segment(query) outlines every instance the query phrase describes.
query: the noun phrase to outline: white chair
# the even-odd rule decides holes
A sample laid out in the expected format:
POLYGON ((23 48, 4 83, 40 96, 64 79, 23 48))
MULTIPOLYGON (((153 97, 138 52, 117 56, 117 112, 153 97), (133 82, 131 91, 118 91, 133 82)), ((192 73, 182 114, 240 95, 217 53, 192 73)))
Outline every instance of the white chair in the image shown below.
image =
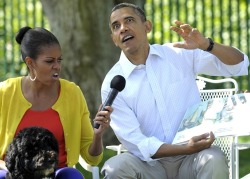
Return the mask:
MULTIPOLYGON (((80 155, 79 158, 78 162, 82 168, 86 170, 87 171, 91 172, 92 174, 92 179, 100 179, 99 171, 99 167, 97 166, 92 166, 87 163, 86 162, 80 155)), ((76 168, 76 166, 73 167, 76 168)))
MULTIPOLYGON (((212 98, 221 98, 228 97, 238 92, 238 86, 237 81, 231 78, 217 79, 215 80, 199 76, 197 76, 197 85, 199 89, 202 102, 212 98), (220 84, 227 84, 227 85, 231 83, 231 86, 223 86, 223 88, 215 89, 205 89, 207 83, 220 84)), ((218 145, 225 154, 229 162, 230 178, 230 179, 234 179, 239 178, 236 176, 239 176, 238 167, 239 162, 238 159, 239 152, 237 151, 235 147, 238 142, 238 137, 229 136, 228 137, 224 137, 216 139, 214 143, 214 145, 218 145)))
MULTIPOLYGON (((201 100, 204 101, 213 98, 225 98, 230 96, 238 92, 238 86, 237 81, 231 78, 215 79, 211 79, 199 76, 197 76, 197 80, 196 80, 198 88, 200 92, 201 100), (216 86, 216 84, 220 84, 220 87, 221 88, 207 89, 205 88, 207 83, 211 83, 216 86), (221 86, 222 84, 223 86, 222 88, 221 86)), ((238 179, 239 177, 239 150, 250 148, 250 144, 239 144, 238 141, 238 137, 228 136, 229 137, 224 137, 218 138, 215 140, 214 145, 218 145, 225 154, 229 162, 228 165, 229 165, 230 179, 238 179)), ((110 149, 118 152, 116 153, 119 154, 122 152, 126 152, 127 150, 120 144, 121 145, 116 145, 106 146, 107 149, 110 149)))

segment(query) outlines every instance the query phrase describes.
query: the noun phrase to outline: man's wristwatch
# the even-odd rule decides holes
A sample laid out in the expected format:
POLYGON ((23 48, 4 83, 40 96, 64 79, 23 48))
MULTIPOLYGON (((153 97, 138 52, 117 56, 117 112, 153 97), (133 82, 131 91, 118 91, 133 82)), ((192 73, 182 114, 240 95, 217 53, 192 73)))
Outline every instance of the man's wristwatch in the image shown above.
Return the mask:
POLYGON ((214 43, 212 39, 210 38, 208 38, 209 42, 209 47, 205 50, 204 51, 210 52, 213 48, 214 47, 214 43))

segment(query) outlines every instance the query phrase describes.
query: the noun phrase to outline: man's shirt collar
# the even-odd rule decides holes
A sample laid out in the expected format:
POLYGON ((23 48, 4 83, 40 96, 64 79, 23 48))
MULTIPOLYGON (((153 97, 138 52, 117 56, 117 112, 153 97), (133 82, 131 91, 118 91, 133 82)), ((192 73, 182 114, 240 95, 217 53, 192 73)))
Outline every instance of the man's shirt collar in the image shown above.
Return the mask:
MULTIPOLYGON (((129 76, 133 71, 135 69, 139 66, 141 65, 135 65, 129 61, 129 60, 125 55, 123 51, 121 51, 121 53, 119 61, 120 64, 123 72, 124 74, 125 79, 127 79, 129 76)), ((157 50, 155 46, 150 45, 149 55, 148 56, 147 61, 151 56, 156 55, 161 57, 165 56, 160 52, 162 51, 157 50)), ((140 64, 143 65, 145 64, 140 64)))

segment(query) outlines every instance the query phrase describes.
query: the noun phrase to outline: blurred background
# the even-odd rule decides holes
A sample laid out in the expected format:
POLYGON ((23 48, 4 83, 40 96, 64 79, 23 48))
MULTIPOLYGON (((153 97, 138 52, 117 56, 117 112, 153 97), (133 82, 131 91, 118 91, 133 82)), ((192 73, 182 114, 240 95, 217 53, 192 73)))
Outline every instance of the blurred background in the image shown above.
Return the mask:
MULTIPOLYGON (((26 66, 21 59, 19 47, 15 40, 15 35, 20 28, 24 26, 37 27, 44 27, 51 31, 59 40, 62 48, 63 58, 63 62, 62 77, 75 82, 80 86, 86 98, 91 114, 95 114, 101 102, 100 91, 102 81, 105 75, 108 71, 118 59, 120 54, 120 50, 114 46, 110 37, 109 20, 110 12, 114 5, 121 2, 125 2, 120 0, 76 0, 72 1, 66 0, 0 0, 0 81, 4 80, 10 77, 27 75, 27 70, 26 66)), ((234 46, 250 56, 250 0, 175 0, 127 0, 126 2, 130 2, 138 5, 144 9, 148 19, 153 23, 153 27, 152 31, 148 36, 151 43, 161 43, 180 41, 180 37, 171 31, 169 26, 173 25, 174 20, 179 20, 185 23, 188 23, 195 27, 207 37, 211 37, 214 41, 234 46)), ((240 152, 240 177, 250 172, 250 150, 245 150, 240 152)), ((241 91, 250 90, 250 80, 248 75, 243 77, 235 77, 239 85, 241 91)), ((116 144, 118 142, 111 129, 105 134, 104 145, 116 144)), ((105 151, 105 160, 115 154, 111 151, 105 151)), ((239 138, 243 142, 250 142, 249 136, 239 138)))

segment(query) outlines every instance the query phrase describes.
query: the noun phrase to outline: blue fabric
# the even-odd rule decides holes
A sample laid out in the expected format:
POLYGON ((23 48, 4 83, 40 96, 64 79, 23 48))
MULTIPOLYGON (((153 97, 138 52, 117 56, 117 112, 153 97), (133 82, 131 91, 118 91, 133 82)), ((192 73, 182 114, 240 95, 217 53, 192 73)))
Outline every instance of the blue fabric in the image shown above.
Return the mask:
POLYGON ((5 178, 7 171, 5 170, 0 170, 0 179, 5 179, 5 178))
POLYGON ((82 176, 81 172, 74 168, 66 167, 62 168, 61 168, 57 170, 56 171, 56 175, 55 179, 84 179, 83 174, 82 176))
MULTIPOLYGON (((62 168, 56 170, 56 175, 55 179, 84 179, 83 174, 82 176, 81 172, 74 168, 66 167, 62 168)), ((5 178, 7 171, 5 170, 0 170, 0 179, 5 179, 5 178)))

